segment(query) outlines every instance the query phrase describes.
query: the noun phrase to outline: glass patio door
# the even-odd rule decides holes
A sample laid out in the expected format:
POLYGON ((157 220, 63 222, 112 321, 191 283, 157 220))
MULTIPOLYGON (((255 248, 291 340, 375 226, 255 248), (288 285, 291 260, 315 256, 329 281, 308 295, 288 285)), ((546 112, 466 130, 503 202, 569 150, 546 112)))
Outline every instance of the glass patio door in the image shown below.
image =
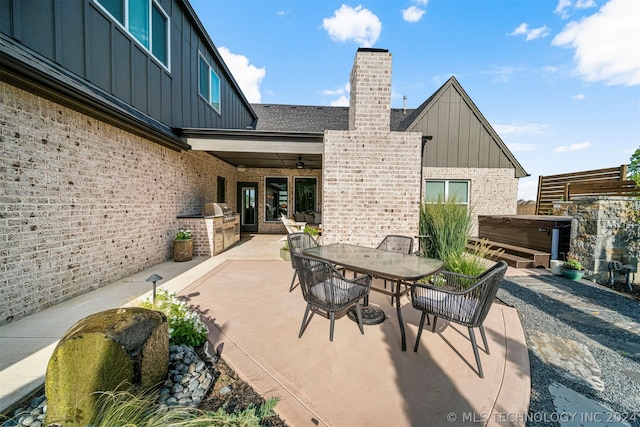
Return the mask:
POLYGON ((258 187, 257 183, 240 182, 238 185, 238 212, 240 215, 240 232, 258 232, 258 208, 257 204, 258 196, 258 187))

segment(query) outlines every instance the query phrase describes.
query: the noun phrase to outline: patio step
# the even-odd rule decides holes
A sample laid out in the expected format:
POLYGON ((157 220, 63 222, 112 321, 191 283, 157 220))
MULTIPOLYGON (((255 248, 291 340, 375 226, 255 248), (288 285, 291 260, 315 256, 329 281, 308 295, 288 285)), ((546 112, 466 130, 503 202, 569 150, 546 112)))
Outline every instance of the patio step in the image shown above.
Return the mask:
POLYGON ((501 250, 505 252, 492 258, 494 260, 505 260, 511 266, 517 268, 527 268, 544 267, 549 268, 549 264, 551 254, 537 250, 508 244, 500 242, 491 241, 486 239, 470 238, 467 244, 468 249, 473 248, 475 244, 483 242, 489 245, 491 250, 501 250))

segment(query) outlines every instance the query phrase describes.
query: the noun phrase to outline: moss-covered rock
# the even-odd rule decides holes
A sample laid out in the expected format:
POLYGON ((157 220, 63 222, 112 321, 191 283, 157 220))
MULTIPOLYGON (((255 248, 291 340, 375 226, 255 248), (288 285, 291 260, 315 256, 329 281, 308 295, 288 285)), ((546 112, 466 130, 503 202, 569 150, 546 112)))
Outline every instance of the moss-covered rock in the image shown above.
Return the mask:
POLYGON ((84 426, 90 423, 94 416, 96 402, 100 391, 113 391, 133 386, 147 389, 161 384, 167 377, 169 349, 167 316, 160 312, 136 307, 107 310, 84 318, 71 327, 60 341, 49 362, 45 382, 45 391, 48 401, 46 424, 59 423, 65 426, 84 426))

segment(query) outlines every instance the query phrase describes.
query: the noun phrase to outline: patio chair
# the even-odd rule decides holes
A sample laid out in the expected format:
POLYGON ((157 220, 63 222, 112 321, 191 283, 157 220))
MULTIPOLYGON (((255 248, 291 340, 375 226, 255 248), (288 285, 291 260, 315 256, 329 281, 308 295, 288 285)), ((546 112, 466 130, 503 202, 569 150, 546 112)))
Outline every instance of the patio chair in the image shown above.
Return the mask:
POLYGON ((287 230, 289 234, 297 232, 302 232, 304 229, 307 223, 305 222, 298 222, 294 221, 282 214, 281 219, 287 230))
POLYGON ((347 279, 330 263, 301 255, 296 257, 296 263, 303 295, 307 305, 298 338, 301 338, 314 313, 319 312, 330 319, 330 341, 333 341, 335 313, 355 305, 356 309, 358 324, 361 334, 364 334, 360 305, 359 301, 368 295, 371 287, 371 277, 367 275, 362 275, 352 279, 347 279))
POLYGON ((489 354, 488 344, 483 326, 483 322, 494 300, 497 291, 502 282, 508 265, 505 261, 501 261, 480 275, 475 277, 444 271, 435 274, 432 279, 433 286, 419 283, 413 284, 411 291, 412 307, 422 311, 414 352, 417 352, 423 327, 428 313, 434 316, 432 328, 434 332, 438 317, 468 327, 469 334, 478 368, 479 377, 484 378, 473 327, 479 328, 483 340, 485 353, 489 354))
POLYGON ((305 232, 296 232, 287 235, 288 246, 290 254, 291 264, 294 271, 292 280, 289 291, 290 293, 297 286, 296 281, 298 274, 296 267, 296 260, 295 258, 301 255, 303 250, 309 248, 319 246, 318 242, 309 234, 305 232))
MULTIPOLYGON (((376 248, 379 249, 392 252, 408 254, 412 254, 414 241, 411 237, 399 235, 387 235, 376 248)), ((394 284, 392 281, 391 286, 391 292, 394 292, 394 284)), ((393 307, 394 301, 394 296, 391 296, 391 304, 393 307)), ((384 287, 386 288, 387 281, 384 279, 384 287)))

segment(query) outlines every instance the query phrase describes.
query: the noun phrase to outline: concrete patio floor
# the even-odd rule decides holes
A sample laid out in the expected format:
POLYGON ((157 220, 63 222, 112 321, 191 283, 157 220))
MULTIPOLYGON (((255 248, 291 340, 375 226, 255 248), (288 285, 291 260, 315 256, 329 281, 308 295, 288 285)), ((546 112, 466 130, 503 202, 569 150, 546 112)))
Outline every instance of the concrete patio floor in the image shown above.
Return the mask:
POLYGON ((485 379, 479 378, 466 328, 440 321, 436 333, 424 330, 417 354, 413 350, 419 317, 406 296, 401 300, 407 335, 407 352, 400 350, 400 334, 395 309, 384 295, 372 291, 370 302, 386 311, 387 319, 380 325, 365 326, 365 334, 361 335, 356 324, 345 315, 337 316, 333 343, 329 341, 329 321, 318 315, 314 315, 301 339, 298 334, 306 304, 298 288, 288 293, 292 272, 290 263, 279 259, 280 235, 254 235, 219 256, 182 263, 169 262, 158 265, 133 276, 28 317, 0 327, 0 411, 43 383, 47 362, 57 341, 73 323, 90 314, 109 308, 132 304, 136 298, 149 293, 150 283, 144 280, 155 272, 164 277, 159 285, 185 296, 204 313, 210 328, 209 340, 231 367, 263 396, 281 398, 275 410, 290 426, 321 425, 339 426, 482 425, 524 425, 523 419, 528 410, 530 391, 529 360, 523 332, 516 310, 495 303, 484 323, 491 354, 487 355, 479 344, 485 379))

